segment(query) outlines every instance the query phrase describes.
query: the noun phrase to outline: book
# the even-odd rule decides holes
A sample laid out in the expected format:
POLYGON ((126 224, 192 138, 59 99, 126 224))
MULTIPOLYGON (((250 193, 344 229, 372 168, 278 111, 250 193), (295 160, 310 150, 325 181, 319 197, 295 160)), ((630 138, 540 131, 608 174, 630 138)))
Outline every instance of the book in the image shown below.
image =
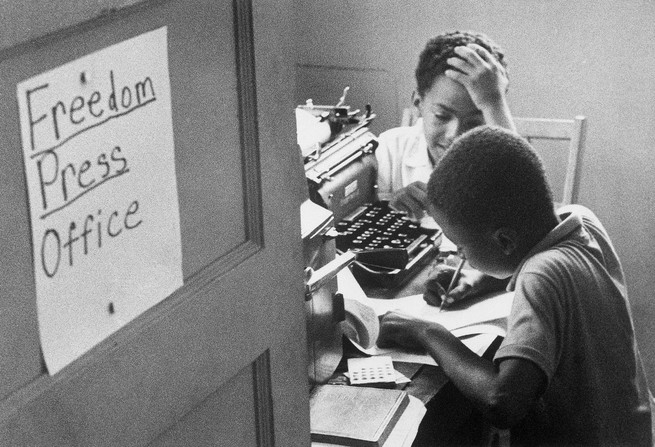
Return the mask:
POLYGON ((310 397, 311 441, 330 443, 347 446, 366 447, 381 447, 393 429, 396 423, 409 403, 409 396, 405 391, 393 389, 386 389, 366 387, 356 387, 344 385, 318 385, 313 388, 310 397))

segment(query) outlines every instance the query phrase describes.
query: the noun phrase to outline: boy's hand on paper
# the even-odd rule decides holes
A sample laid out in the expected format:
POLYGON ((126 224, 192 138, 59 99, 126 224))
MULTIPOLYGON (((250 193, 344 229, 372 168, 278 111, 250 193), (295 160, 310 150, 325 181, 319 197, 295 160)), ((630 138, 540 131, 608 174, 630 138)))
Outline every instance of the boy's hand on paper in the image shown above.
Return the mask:
POLYGON ((459 280, 453 287, 447 297, 446 292, 449 285, 456 270, 455 268, 445 264, 438 264, 430 273, 425 285, 426 290, 423 296, 424 300, 429 304, 437 307, 441 306, 442 301, 445 300, 444 306, 446 306, 465 298, 470 292, 472 285, 468 282, 466 276, 468 271, 462 270, 459 280))
POLYGON ((399 311, 390 311, 380 317, 380 329, 378 337, 377 344, 380 348, 386 348, 394 346, 399 346, 413 350, 417 350, 423 348, 415 336, 426 322, 421 321, 414 318, 399 311))
POLYGON ((502 290, 507 285, 507 280, 499 280, 474 269, 463 269, 458 282, 454 286, 450 293, 446 297, 446 291, 455 272, 456 268, 443 264, 438 264, 430 274, 426 282, 426 290, 423 297, 428 304, 439 307, 444 299, 446 300, 444 304, 446 307, 466 299, 479 296, 488 293, 502 290))
POLYGON ((463 85, 466 89, 477 107, 484 112, 485 109, 497 107, 505 102, 505 96, 509 83, 505 68, 484 48, 476 44, 471 44, 454 48, 457 57, 448 58, 447 63, 453 68, 445 71, 445 75, 463 85))
POLYGON ((389 201, 389 206, 394 210, 407 212, 409 217, 417 222, 419 220, 424 216, 427 202, 427 186, 425 182, 416 181, 396 191, 393 196, 389 201))

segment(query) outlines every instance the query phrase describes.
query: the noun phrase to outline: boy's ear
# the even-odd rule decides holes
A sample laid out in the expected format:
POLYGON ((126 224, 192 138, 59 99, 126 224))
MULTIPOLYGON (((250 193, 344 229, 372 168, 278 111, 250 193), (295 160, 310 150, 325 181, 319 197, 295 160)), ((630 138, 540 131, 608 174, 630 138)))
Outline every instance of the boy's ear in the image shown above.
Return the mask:
POLYGON ((509 256, 515 252, 518 246, 518 233, 514 229, 506 227, 502 227, 492 232, 492 238, 496 244, 500 247, 504 254, 509 256))
POLYGON ((412 94, 412 104, 416 107, 419 114, 420 116, 420 110, 421 98, 417 91, 415 89, 412 94))

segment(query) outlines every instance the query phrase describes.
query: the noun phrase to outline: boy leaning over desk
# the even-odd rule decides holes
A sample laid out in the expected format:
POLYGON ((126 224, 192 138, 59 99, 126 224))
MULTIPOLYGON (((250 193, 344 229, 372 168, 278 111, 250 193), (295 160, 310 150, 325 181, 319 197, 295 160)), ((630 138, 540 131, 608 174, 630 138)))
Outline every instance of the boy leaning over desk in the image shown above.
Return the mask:
POLYGON ((383 315, 378 346, 398 344, 408 347, 422 347, 434 358, 457 388, 498 428, 510 428, 511 445, 540 445, 651 446, 650 396, 636 343, 622 267, 604 227, 590 210, 580 205, 571 205, 555 211, 552 204, 552 195, 540 160, 527 141, 510 131, 496 127, 484 126, 469 131, 457 139, 435 168, 428 184, 429 212, 441 226, 446 236, 456 244, 472 267, 498 279, 509 279, 508 289, 515 293, 506 335, 492 362, 477 356, 440 324, 410 318, 397 310, 383 315))

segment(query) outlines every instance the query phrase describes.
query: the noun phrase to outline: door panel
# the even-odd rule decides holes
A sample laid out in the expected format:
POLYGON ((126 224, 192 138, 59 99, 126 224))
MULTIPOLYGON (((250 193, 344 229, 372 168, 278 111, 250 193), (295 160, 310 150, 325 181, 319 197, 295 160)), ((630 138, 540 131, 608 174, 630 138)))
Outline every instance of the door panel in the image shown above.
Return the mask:
POLYGON ((256 377, 267 377, 266 365, 268 356, 264 354, 250 367, 245 368, 225 383, 203 403, 190 412, 177 424, 152 443, 150 447, 213 446, 275 445, 270 418, 272 411, 270 399, 270 386, 258 390, 264 393, 264 397, 256 398, 258 389, 252 386, 258 382, 256 377), (253 424, 252 415, 253 407, 260 413, 253 424))
POLYGON ((206 0, 125 2, 80 0, 63 5, 44 4, 41 10, 22 3, 3 5, 3 21, 12 24, 0 32, 0 120, 3 196, 0 200, 2 251, 10 261, 0 266, 0 400, 0 445, 128 446, 133 445, 309 445, 309 415, 299 206, 305 195, 305 182, 295 140, 293 113, 293 46, 291 2, 206 0), (176 168, 181 221, 184 286, 52 377, 46 373, 40 350, 27 203, 15 90, 18 82, 100 49, 163 26, 167 26, 176 168), (19 24, 31 23, 30 30, 20 30, 19 24))

